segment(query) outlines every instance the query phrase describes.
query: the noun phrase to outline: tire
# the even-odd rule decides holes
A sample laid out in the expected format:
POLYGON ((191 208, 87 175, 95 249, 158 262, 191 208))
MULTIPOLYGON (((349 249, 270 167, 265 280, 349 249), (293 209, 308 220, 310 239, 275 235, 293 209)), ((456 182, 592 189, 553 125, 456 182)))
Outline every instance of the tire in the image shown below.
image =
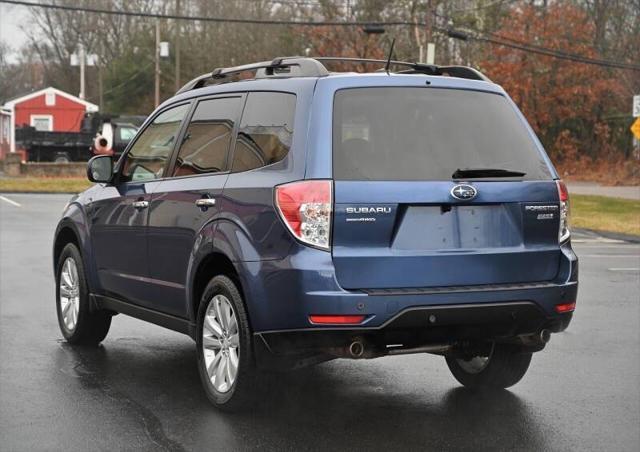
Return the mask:
POLYGON ((247 314, 242 297, 236 285, 230 278, 221 275, 213 278, 208 284, 200 301, 197 318, 196 339, 197 362, 200 378, 207 397, 213 405, 226 411, 238 411, 248 408, 253 400, 256 372, 252 346, 252 336, 247 314))
POLYGON ((55 157, 54 162, 55 163, 70 163, 71 160, 67 154, 59 154, 55 157))
POLYGON ((489 357, 474 357, 470 359, 461 359, 457 357, 447 356, 446 361, 451 372, 458 382, 467 387, 480 388, 506 388, 514 385, 522 379, 529 367, 533 354, 529 352, 523 352, 510 345, 493 343, 489 357))
POLYGON ((61 253, 56 266, 56 308, 59 326, 63 336, 70 344, 87 345, 97 346, 106 336, 109 330, 112 316, 109 312, 91 310, 89 292, 82 258, 78 248, 71 243, 65 246, 61 253))

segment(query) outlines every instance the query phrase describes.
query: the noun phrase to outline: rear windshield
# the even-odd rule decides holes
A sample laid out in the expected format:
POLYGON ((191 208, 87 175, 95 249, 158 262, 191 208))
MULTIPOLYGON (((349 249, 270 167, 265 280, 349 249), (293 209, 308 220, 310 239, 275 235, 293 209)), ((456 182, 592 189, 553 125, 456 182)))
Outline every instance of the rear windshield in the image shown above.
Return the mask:
POLYGON ((334 104, 333 158, 334 178, 338 180, 450 180, 457 169, 503 169, 527 173, 516 180, 539 180, 552 178, 550 171, 524 125, 506 98, 497 94, 465 90, 403 87, 343 89, 336 93, 334 104))

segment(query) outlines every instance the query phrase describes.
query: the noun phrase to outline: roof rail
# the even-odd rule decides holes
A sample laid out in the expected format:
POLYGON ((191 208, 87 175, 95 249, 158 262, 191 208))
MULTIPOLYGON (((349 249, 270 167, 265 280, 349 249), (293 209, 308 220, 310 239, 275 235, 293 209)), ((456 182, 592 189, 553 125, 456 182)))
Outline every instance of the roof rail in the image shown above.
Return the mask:
POLYGON ((276 76, 285 76, 289 77, 294 76, 319 77, 329 75, 329 73, 322 63, 315 59, 302 57, 279 57, 270 61, 266 61, 227 68, 216 68, 210 73, 204 74, 192 80, 183 86, 176 94, 178 94, 205 86, 208 81, 225 79, 230 75, 237 74, 243 72, 252 71, 256 71, 256 78, 262 78, 276 76))
MULTIPOLYGON (((421 63, 391 60, 390 65, 409 67, 409 70, 400 71, 397 73, 422 73, 428 75, 440 75, 477 80, 488 81, 492 81, 479 71, 473 68, 465 66, 440 66, 421 63)), ((335 57, 317 57, 316 60, 321 61, 363 63, 386 64, 388 60, 374 59, 335 57)))
MULTIPOLYGON (((255 78, 282 77, 322 77, 330 74, 322 62, 369 63, 386 65, 388 60, 342 57, 295 57, 279 57, 272 60, 225 68, 217 68, 192 80, 183 86, 176 94, 182 93, 205 86, 209 82, 215 82, 224 83, 226 78, 231 75, 249 71, 255 71, 255 78)), ((415 73, 456 77, 476 80, 489 81, 491 80, 479 71, 470 67, 462 66, 441 66, 395 60, 391 60, 389 65, 406 67, 407 69, 396 72, 406 74, 415 73)))

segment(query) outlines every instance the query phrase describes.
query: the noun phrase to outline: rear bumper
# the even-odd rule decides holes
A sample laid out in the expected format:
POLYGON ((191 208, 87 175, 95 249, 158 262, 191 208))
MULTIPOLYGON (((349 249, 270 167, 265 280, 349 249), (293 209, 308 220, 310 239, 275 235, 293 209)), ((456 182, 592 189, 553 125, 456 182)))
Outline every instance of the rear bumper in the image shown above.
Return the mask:
POLYGON ((562 256, 556 279, 550 281, 531 283, 452 287, 375 290, 344 290, 339 286, 330 254, 302 246, 284 260, 236 263, 243 287, 254 332, 267 334, 302 331, 355 330, 372 330, 386 328, 397 322, 408 312, 450 309, 466 317, 475 318, 480 311, 471 308, 502 304, 528 303, 537 309, 541 318, 550 323, 560 321, 561 327, 553 330, 565 329, 569 322, 555 311, 555 305, 576 302, 578 285, 578 260, 567 242, 561 247, 562 256), (367 315, 365 322, 357 326, 342 327, 313 325, 309 320, 309 315, 367 315), (466 306, 470 309, 460 310, 460 306, 466 306))
POLYGON ((341 328, 309 328, 305 329, 256 333, 256 344, 264 351, 271 355, 290 356, 321 353, 346 347, 354 340, 359 340, 384 353, 390 345, 401 346, 405 349, 432 344, 460 344, 491 340, 509 342, 519 337, 536 335, 543 330, 558 332, 566 329, 572 319, 572 313, 557 314, 550 316, 532 301, 512 301, 514 302, 428 306, 409 308, 399 313, 380 326, 345 327, 341 328))

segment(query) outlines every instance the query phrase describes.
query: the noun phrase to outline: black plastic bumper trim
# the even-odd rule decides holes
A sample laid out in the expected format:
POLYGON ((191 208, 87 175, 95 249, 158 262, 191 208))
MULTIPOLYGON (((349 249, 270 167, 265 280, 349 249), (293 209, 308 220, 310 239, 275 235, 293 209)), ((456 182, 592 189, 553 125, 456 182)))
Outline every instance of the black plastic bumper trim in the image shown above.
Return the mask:
POLYGON ((544 329, 556 332, 564 330, 570 322, 572 314, 565 314, 548 316, 535 302, 525 301, 426 306, 405 309, 381 325, 373 327, 345 327, 311 328, 258 332, 253 335, 270 353, 278 355, 288 355, 302 352, 321 351, 327 347, 342 347, 352 338, 358 336, 366 337, 370 342, 381 344, 397 343, 417 345, 474 340, 507 340, 517 336, 537 333, 544 329))
POLYGON ((316 327, 276 330, 270 330, 254 333, 255 334, 270 334, 296 332, 331 331, 375 331, 384 329, 401 317, 406 314, 419 312, 424 314, 426 319, 428 314, 438 311, 456 311, 465 312, 478 311, 482 312, 494 309, 506 309, 511 310, 525 307, 529 309, 534 309, 539 314, 540 318, 548 318, 538 305, 529 301, 510 301, 512 302, 458 304, 444 305, 422 306, 407 308, 399 312, 379 326, 357 326, 351 325, 342 327, 338 326, 316 327))

